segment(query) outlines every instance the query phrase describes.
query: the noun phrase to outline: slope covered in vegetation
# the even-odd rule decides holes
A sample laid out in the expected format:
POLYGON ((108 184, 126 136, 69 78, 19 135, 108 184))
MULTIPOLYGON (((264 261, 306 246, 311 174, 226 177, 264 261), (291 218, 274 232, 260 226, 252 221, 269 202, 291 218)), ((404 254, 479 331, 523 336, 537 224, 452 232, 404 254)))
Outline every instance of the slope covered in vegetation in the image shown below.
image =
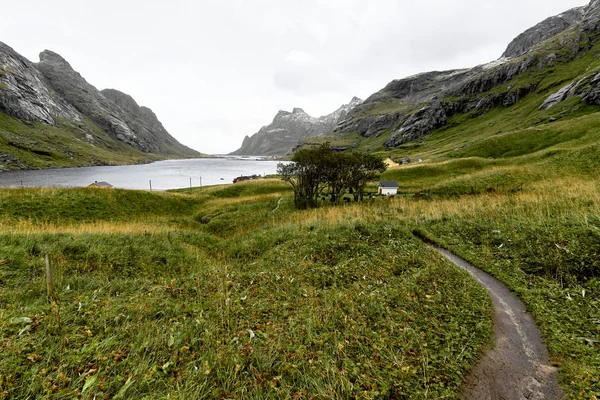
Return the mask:
MULTIPOLYGON (((565 142, 576 140, 595 126, 599 109, 600 59, 599 23, 600 17, 600 3, 593 1, 587 6, 572 10, 575 19, 567 21, 558 32, 545 32, 545 23, 552 27, 554 20, 564 18, 569 12, 550 18, 534 28, 529 38, 527 32, 510 46, 524 49, 505 58, 469 69, 425 73, 393 81, 353 110, 346 121, 340 124, 331 136, 306 139, 306 144, 328 141, 340 148, 356 148, 360 150, 388 155, 400 161, 405 157, 436 162, 468 157, 478 157, 495 160, 508 156, 524 155, 565 142), (569 132, 573 125, 577 127, 576 132, 569 132), (583 117, 591 118, 579 121, 583 117)), ((598 142, 596 137, 588 137, 589 141, 598 142)))
POLYGON ((372 218, 363 218, 367 210, 354 209, 349 219, 344 208, 330 208, 328 217, 294 211, 290 190, 280 181, 264 181, 198 190, 193 193, 161 194, 95 190, 3 190, 2 199, 29 210, 44 203, 56 210, 40 219, 18 211, 2 217, 1 316, 0 394, 6 398, 63 397, 124 397, 249 398, 313 397, 458 396, 462 376, 474 362, 490 333, 490 304, 484 293, 466 273, 450 267, 448 263, 428 252, 412 237, 409 227, 381 220, 386 204, 374 205, 372 218), (56 298, 51 304, 45 297, 44 258, 49 253, 55 274, 56 298), (87 197, 89 208, 73 219, 64 197, 87 197), (161 208, 161 214, 128 209, 132 199, 161 208), (273 212, 280 197, 285 198, 277 212, 273 212))
POLYGON ((294 210, 292 188, 280 180, 258 180, 234 185, 158 193, 81 189, 57 190, 14 189, 1 191, 0 340, 0 392, 6 399, 48 396, 242 398, 385 397, 459 398, 463 378, 491 338, 491 311, 488 296, 469 276, 425 248, 411 233, 415 230, 450 248, 502 280, 524 301, 541 328, 568 398, 593 398, 599 394, 600 289, 598 285, 600 230, 600 189, 596 164, 588 162, 599 150, 585 128, 591 115, 570 121, 585 132, 575 141, 494 159, 477 157, 396 167, 386 171, 386 178, 399 180, 402 196, 302 211, 294 210), (56 300, 50 304, 45 296, 44 257, 49 254, 55 274, 56 300), (74 216, 72 203, 87 204, 74 216))
MULTIPOLYGON (((391 167, 381 178, 399 181, 400 196, 336 205, 316 198, 319 209, 295 210, 293 188, 280 180, 258 180, 232 185, 159 193, 82 189, 3 189, 0 197, 0 398, 395 398, 460 398, 462 380, 490 343, 492 314, 489 298, 471 277, 428 249, 412 235, 416 232, 454 251, 502 281, 523 300, 540 328, 568 399, 593 399, 600 396, 600 183, 599 107, 584 99, 600 69, 595 33, 567 30, 520 58, 486 75, 533 57, 523 72, 463 99, 447 94, 438 99, 441 107, 490 99, 486 107, 448 113, 446 122, 414 141, 385 146, 398 126, 368 136, 353 131, 320 140, 394 157, 422 158, 423 162, 391 167), (48 254, 55 277, 55 298, 48 302, 43 264, 48 254), (573 82, 574 95, 547 108, 541 107, 548 97, 573 82)), ((388 121, 386 115, 411 115, 420 109, 385 96, 353 117, 388 121)))

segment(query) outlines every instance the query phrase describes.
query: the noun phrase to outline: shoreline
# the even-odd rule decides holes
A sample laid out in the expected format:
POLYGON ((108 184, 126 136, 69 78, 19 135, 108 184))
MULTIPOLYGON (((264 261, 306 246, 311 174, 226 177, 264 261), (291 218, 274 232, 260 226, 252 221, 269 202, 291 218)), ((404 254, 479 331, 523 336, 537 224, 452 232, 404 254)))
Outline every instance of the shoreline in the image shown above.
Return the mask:
POLYGON ((135 164, 115 165, 98 165, 67 168, 52 168, 4 171, 0 171, 0 188, 77 188, 86 187, 95 182, 106 182, 116 188, 138 190, 165 190, 231 184, 237 177, 255 175, 260 176, 273 175, 276 170, 277 161, 258 159, 242 159, 238 157, 203 157, 197 158, 167 159, 135 164))
POLYGON ((45 168, 38 167, 26 168, 21 168, 7 169, 0 167, 0 175, 5 172, 22 171, 29 171, 50 170, 55 169, 59 170, 68 169, 75 169, 91 167, 101 167, 120 166, 143 165, 149 164, 162 161, 175 160, 200 159, 205 159, 216 158, 211 155, 202 154, 202 156, 195 157, 175 158, 161 158, 137 161, 137 162, 118 164, 93 164, 85 165, 63 166, 56 166, 45 168))

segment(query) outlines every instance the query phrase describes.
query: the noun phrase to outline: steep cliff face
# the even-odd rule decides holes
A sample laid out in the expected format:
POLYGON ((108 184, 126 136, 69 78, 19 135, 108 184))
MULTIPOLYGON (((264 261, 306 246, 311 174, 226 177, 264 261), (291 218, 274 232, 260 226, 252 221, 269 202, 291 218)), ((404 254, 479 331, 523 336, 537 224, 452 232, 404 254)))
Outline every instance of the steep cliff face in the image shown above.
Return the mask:
POLYGON ((191 153, 191 151, 178 143, 164 128, 150 110, 141 111, 136 102, 129 96, 115 90, 106 90, 101 92, 91 85, 77 72, 70 65, 65 59, 51 51, 47 50, 40 53, 40 62, 35 66, 44 76, 51 87, 55 91, 82 114, 87 116, 119 140, 139 149, 143 152, 154 152, 159 153, 163 151, 172 152, 182 151, 191 153))
POLYGON ((40 61, 35 67, 41 72, 48 82, 51 88, 72 105, 82 114, 88 116, 106 130, 114 135, 117 139, 139 148, 143 151, 151 150, 146 143, 138 137, 123 120, 120 110, 113 103, 109 101, 93 86, 86 81, 78 72, 74 71, 68 62, 59 55, 46 49, 40 55, 40 61))
POLYGON ((336 127, 335 132, 339 134, 356 133, 366 138, 389 133, 391 138, 386 141, 386 146, 393 147, 419 138, 446 123, 448 117, 460 112, 466 113, 475 110, 485 110, 498 104, 513 105, 520 98, 535 87, 530 85, 525 88, 509 88, 504 92, 491 97, 481 95, 519 75, 535 63, 536 57, 524 57, 515 61, 504 59, 470 69, 425 73, 391 82, 385 88, 369 97, 363 104, 352 110, 347 119, 336 127))
POLYGON ((100 94, 117 106, 121 110, 120 117, 140 141, 148 149, 152 151, 179 152, 185 153, 191 150, 182 145, 168 133, 153 111, 147 107, 139 106, 131 96, 114 89, 105 89, 100 92, 100 94))
POLYGON ((380 91, 372 95, 361 104, 352 109, 345 120, 340 121, 334 132, 343 134, 356 133, 366 138, 377 137, 386 132, 397 131, 414 114, 418 114, 424 104, 437 100, 447 91, 465 82, 471 77, 476 75, 476 71, 467 69, 438 72, 428 72, 393 81, 380 91))
MULTIPOLYGON (((41 155, 47 158, 62 158, 71 160, 72 165, 84 165, 88 163, 102 163, 112 159, 120 163, 129 158, 134 162, 144 159, 144 154, 152 154, 152 159, 164 156, 198 156, 199 153, 180 144, 165 129, 150 109, 141 107, 129 96, 114 90, 99 91, 74 70, 66 60, 56 53, 46 50, 40 54, 40 62, 35 65, 6 45, 0 42, 0 115, 13 117, 22 122, 43 124, 40 129, 28 129, 24 127, 17 132, 12 128, 0 126, 0 133, 8 144, 6 148, 0 149, 4 159, 11 159, 10 165, 2 168, 16 167, 20 168, 35 167, 41 165, 54 166, 50 160, 34 160, 41 155), (53 145, 41 132, 45 131, 44 125, 50 126, 65 137, 53 145), (105 150, 104 161, 92 157, 85 160, 81 153, 101 153, 94 146, 100 146, 105 150), (75 147, 90 147, 78 153, 67 149, 75 147), (31 154, 22 153, 36 148, 45 148, 31 154), (26 162, 20 162, 19 157, 30 157, 26 162), (110 152, 120 153, 113 158, 110 152), (16 149, 14 153, 10 146, 16 149)), ((65 160, 61 165, 70 165, 65 160)))
POLYGON ((263 127, 255 134, 250 137, 246 136, 240 148, 231 154, 234 155, 254 155, 277 156, 288 154, 296 147, 301 140, 307 137, 318 136, 322 136, 331 133, 338 123, 346 119, 349 112, 363 101, 355 97, 347 104, 343 105, 333 113, 317 118, 312 117, 300 108, 294 108, 292 112, 283 111, 279 111, 271 124, 263 127))
POLYGON ((0 41, 0 111, 23 120, 43 122, 54 126, 58 117, 77 121, 81 120, 81 116, 73 107, 51 91, 44 77, 35 67, 32 63, 17 53, 10 47, 0 41))
MULTIPOLYGON (((425 73, 393 81, 350 112, 347 119, 336 126, 334 134, 338 136, 355 133, 366 139, 385 135, 385 148, 392 149, 408 142, 420 141, 423 137, 447 124, 451 117, 458 114, 481 115, 497 107, 510 108, 530 94, 548 90, 542 83, 555 67, 575 62, 599 43, 600 0, 592 0, 588 6, 571 9, 557 16, 549 18, 515 38, 509 45, 501 58, 493 62, 470 69, 425 73)), ((541 107, 546 109, 573 96, 579 96, 588 104, 596 104, 600 96, 600 76, 591 63, 583 74, 573 69, 571 80, 550 97, 541 107)))

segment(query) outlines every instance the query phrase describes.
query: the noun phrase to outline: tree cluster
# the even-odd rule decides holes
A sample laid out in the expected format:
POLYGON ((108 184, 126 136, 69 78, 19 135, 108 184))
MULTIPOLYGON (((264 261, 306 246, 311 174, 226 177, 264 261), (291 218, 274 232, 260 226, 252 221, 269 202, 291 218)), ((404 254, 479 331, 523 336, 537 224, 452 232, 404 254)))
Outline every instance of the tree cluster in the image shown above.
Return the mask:
POLYGON ((346 193, 352 194, 356 202, 363 199, 365 189, 368 182, 375 180, 386 170, 387 166, 381 157, 361 152, 349 153, 342 153, 336 152, 326 143, 318 147, 298 150, 293 156, 292 163, 286 164, 280 163, 277 167, 277 171, 284 181, 290 183, 294 190, 294 196, 295 206, 300 209, 313 208, 318 206, 319 198, 327 196, 331 202, 340 202, 346 193))

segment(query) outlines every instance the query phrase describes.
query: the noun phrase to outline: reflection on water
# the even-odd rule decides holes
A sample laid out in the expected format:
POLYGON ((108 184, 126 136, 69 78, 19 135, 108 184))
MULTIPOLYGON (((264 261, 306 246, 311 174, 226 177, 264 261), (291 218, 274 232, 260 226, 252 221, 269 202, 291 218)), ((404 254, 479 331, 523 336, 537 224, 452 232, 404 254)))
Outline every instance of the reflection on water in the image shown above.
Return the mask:
POLYGON ((278 161, 262 161, 256 158, 252 159, 235 157, 226 158, 170 160, 141 165, 89 167, 0 172, 0 187, 85 187, 96 181, 100 182, 105 181, 117 188, 134 189, 149 189, 151 180, 152 189, 161 190, 232 183, 234 178, 243 175, 256 175, 275 174, 278 161))

